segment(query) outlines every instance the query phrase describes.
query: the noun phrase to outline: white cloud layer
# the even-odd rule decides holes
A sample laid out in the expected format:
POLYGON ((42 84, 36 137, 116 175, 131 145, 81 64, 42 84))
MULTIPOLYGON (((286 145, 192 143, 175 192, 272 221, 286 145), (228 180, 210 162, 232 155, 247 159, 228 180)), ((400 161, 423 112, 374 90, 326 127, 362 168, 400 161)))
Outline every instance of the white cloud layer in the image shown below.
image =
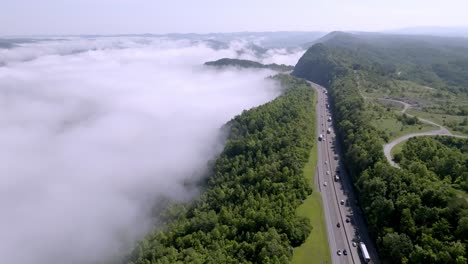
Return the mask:
MULTIPOLYGON (((0 49, 0 58, 6 65, 0 68, 0 207, 2 211, 0 222, 0 254, 2 263, 29 264, 74 263, 94 263, 114 255, 148 230, 149 212, 155 198, 164 196, 176 199, 190 199, 194 194, 184 189, 182 181, 198 176, 216 152, 220 127, 241 111, 266 102, 278 95, 279 89, 275 83, 264 78, 274 72, 230 69, 218 70, 202 67, 204 61, 237 56, 234 49, 214 50, 201 43, 194 45, 188 41, 151 38, 120 38, 84 39, 77 38, 24 44, 12 49, 0 49)), ((262 61, 283 63, 296 60, 297 54, 291 56, 284 51, 268 51, 262 61)))

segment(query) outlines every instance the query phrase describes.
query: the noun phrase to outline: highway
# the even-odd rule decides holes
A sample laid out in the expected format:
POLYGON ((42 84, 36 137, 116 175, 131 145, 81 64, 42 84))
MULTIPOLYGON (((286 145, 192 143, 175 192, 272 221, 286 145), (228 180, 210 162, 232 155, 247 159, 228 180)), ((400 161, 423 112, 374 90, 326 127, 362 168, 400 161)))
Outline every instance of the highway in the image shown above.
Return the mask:
POLYGON ((325 88, 313 83, 309 82, 313 88, 317 91, 317 103, 316 107, 317 119, 317 135, 323 135, 323 140, 318 139, 318 156, 315 181, 316 189, 321 192, 326 223, 328 239, 333 263, 365 263, 359 251, 359 242, 365 242, 371 258, 370 263, 379 263, 377 254, 375 247, 370 239, 365 223, 353 192, 351 180, 346 173, 341 162, 341 151, 335 137, 333 126, 333 117, 330 121, 326 120, 331 116, 326 105, 329 103, 325 88), (347 250, 347 255, 343 255, 343 250, 347 250), (335 175, 338 175, 339 179, 335 181, 335 175), (358 246, 353 246, 354 241, 358 246), (330 127, 330 133, 326 132, 330 127), (340 249, 341 255, 337 254, 340 249), (345 204, 340 204, 342 200, 345 204))

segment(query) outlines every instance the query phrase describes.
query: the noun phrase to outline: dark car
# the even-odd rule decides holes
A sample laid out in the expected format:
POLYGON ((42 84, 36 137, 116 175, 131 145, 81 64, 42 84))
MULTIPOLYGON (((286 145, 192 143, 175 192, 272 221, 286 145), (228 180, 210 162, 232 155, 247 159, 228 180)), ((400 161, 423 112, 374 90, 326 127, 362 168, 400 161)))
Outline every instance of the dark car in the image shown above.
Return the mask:
POLYGON ((347 250, 343 250, 343 254, 346 255, 347 255, 347 250))
POLYGON ((347 218, 346 221, 348 223, 351 221, 347 218))
POLYGON ((339 228, 341 226, 340 223, 337 223, 337 227, 339 228))

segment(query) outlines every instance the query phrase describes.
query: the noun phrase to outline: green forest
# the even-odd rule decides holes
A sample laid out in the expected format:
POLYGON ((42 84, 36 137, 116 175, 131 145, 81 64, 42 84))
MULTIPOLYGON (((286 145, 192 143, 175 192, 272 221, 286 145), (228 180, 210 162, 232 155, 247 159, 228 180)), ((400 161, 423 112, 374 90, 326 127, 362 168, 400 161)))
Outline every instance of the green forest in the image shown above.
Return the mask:
POLYGON ((296 216, 296 208, 313 192, 303 173, 303 169, 308 159, 311 147, 314 143, 315 111, 313 106, 314 92, 305 81, 288 75, 278 75, 273 78, 280 82, 285 91, 274 100, 258 107, 245 111, 228 122, 223 129, 228 133, 224 149, 216 160, 211 173, 202 184, 203 191, 200 197, 192 203, 171 205, 164 215, 164 226, 155 230, 138 244, 126 261, 133 264, 166 263, 289 263, 293 253, 293 248, 303 243, 313 228, 307 218, 296 216))
MULTIPOLYGON (((425 51, 446 47, 441 43, 426 42, 418 48, 419 40, 366 36, 362 38, 342 33, 334 33, 325 37, 323 43, 314 44, 299 61, 292 74, 326 86, 332 101, 331 108, 336 121, 337 137, 344 149, 346 167, 350 174, 371 235, 375 242, 380 257, 384 263, 467 263, 468 229, 468 204, 466 199, 458 195, 454 187, 462 187, 465 176, 456 174, 466 168, 467 161, 462 146, 466 148, 466 144, 457 141, 443 142, 439 139, 431 143, 415 141, 407 145, 405 151, 415 155, 403 158, 403 169, 391 167, 384 157, 382 146, 387 137, 369 122, 368 116, 372 109, 361 93, 371 81, 361 78, 370 78, 384 82, 393 78, 399 78, 397 73, 399 68, 404 67, 414 70, 421 65, 430 65, 434 62, 440 63, 445 59, 451 61, 450 54, 426 58, 425 51), (427 155, 433 154, 436 147, 444 152, 428 159, 427 155), (435 159, 446 168, 435 168, 432 163, 435 159), (424 151, 418 153, 423 144, 434 146, 424 151)), ((454 93, 465 93, 463 80, 450 81, 443 76, 437 76, 438 89, 448 90, 454 93)), ((426 74, 433 76, 435 72, 431 70, 415 77, 415 80, 426 74)), ((457 51, 462 53, 463 47, 457 51)), ((380 89, 378 85, 372 89, 380 89)))
POLYGON ((438 136, 436 137, 427 137, 413 138, 404 144, 402 152, 397 154, 395 158, 399 162, 401 166, 409 170, 416 167, 425 167, 427 170, 428 177, 435 178, 451 184, 455 187, 460 189, 468 193, 468 139, 438 136))
POLYGON ((293 70, 294 67, 289 65, 272 63, 273 64, 263 64, 255 61, 238 59, 224 58, 214 61, 205 62, 204 64, 208 66, 223 67, 228 67, 228 66, 244 68, 256 68, 269 69, 274 70, 280 72, 284 72, 293 70))

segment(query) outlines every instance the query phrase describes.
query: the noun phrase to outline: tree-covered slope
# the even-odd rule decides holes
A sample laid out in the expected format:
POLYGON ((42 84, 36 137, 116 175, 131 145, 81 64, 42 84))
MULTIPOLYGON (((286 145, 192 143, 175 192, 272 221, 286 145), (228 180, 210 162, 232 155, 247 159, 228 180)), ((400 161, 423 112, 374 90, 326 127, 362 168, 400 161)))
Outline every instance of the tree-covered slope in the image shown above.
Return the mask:
POLYGON ((445 137, 438 137, 434 138, 428 137, 410 139, 404 146, 402 152, 398 154, 401 166, 408 169, 417 166, 423 166, 436 177, 447 182, 458 185, 458 187, 468 193, 468 139, 445 137))
MULTIPOLYGON (((338 139, 343 147, 346 166, 350 173, 371 235, 377 246, 379 255, 385 263, 466 263, 468 258, 467 248, 468 244, 468 230, 467 226, 468 204, 466 200, 459 197, 454 187, 460 180, 455 174, 461 171, 462 158, 458 153, 456 162, 452 162, 443 152, 433 158, 427 158, 427 162, 438 162, 444 166, 454 165, 453 170, 442 170, 430 167, 434 164, 425 164, 416 160, 424 157, 414 156, 408 166, 401 169, 391 167, 384 158, 382 148, 385 136, 371 124, 369 117, 373 110, 371 104, 362 96, 362 92, 370 88, 381 89, 391 80, 397 77, 396 71, 400 64, 388 65, 386 60, 378 59, 392 56, 384 49, 373 42, 369 44, 360 44, 360 38, 346 39, 346 34, 334 33, 340 38, 337 42, 350 41, 342 45, 329 45, 335 36, 329 36, 324 41, 311 47, 299 61, 292 74, 321 84, 327 87, 329 91, 338 139), (350 46, 358 50, 353 51, 350 46)), ((397 58, 394 60, 407 66, 417 68, 423 65, 397 58)), ((409 153, 419 152, 420 144, 411 144, 409 153)), ((387 44, 404 53, 410 51, 395 44, 387 44)), ((444 89, 454 89, 443 80, 444 89)), ((429 150, 421 153, 433 153, 429 150)))
POLYGON ((337 52, 344 53, 353 58, 354 67, 360 67, 375 68, 384 74, 390 74, 396 78, 416 81, 432 87, 463 91, 468 93, 468 39, 460 38, 448 38, 425 36, 391 35, 374 33, 364 33, 356 34, 340 32, 333 32, 316 41, 337 52))
POLYGON ((315 114, 313 104, 314 92, 305 81, 286 75, 274 77, 280 81, 285 89, 282 95, 269 103, 244 112, 227 123, 226 128, 228 135, 224 150, 217 159, 212 172, 206 181, 202 195, 194 203, 172 207, 168 211, 164 228, 149 235, 137 245, 127 262, 134 263, 288 263, 291 258, 294 247, 303 243, 311 229, 309 221, 296 215, 296 209, 312 191, 302 172, 311 148, 315 141, 313 137, 315 114))
POLYGON ((218 60, 214 61, 205 62, 205 65, 209 66, 224 67, 230 66, 244 68, 256 68, 269 69, 281 72, 291 71, 294 67, 292 66, 282 64, 280 65, 275 63, 271 64, 264 64, 257 62, 249 60, 235 59, 227 58, 223 58, 218 60))

